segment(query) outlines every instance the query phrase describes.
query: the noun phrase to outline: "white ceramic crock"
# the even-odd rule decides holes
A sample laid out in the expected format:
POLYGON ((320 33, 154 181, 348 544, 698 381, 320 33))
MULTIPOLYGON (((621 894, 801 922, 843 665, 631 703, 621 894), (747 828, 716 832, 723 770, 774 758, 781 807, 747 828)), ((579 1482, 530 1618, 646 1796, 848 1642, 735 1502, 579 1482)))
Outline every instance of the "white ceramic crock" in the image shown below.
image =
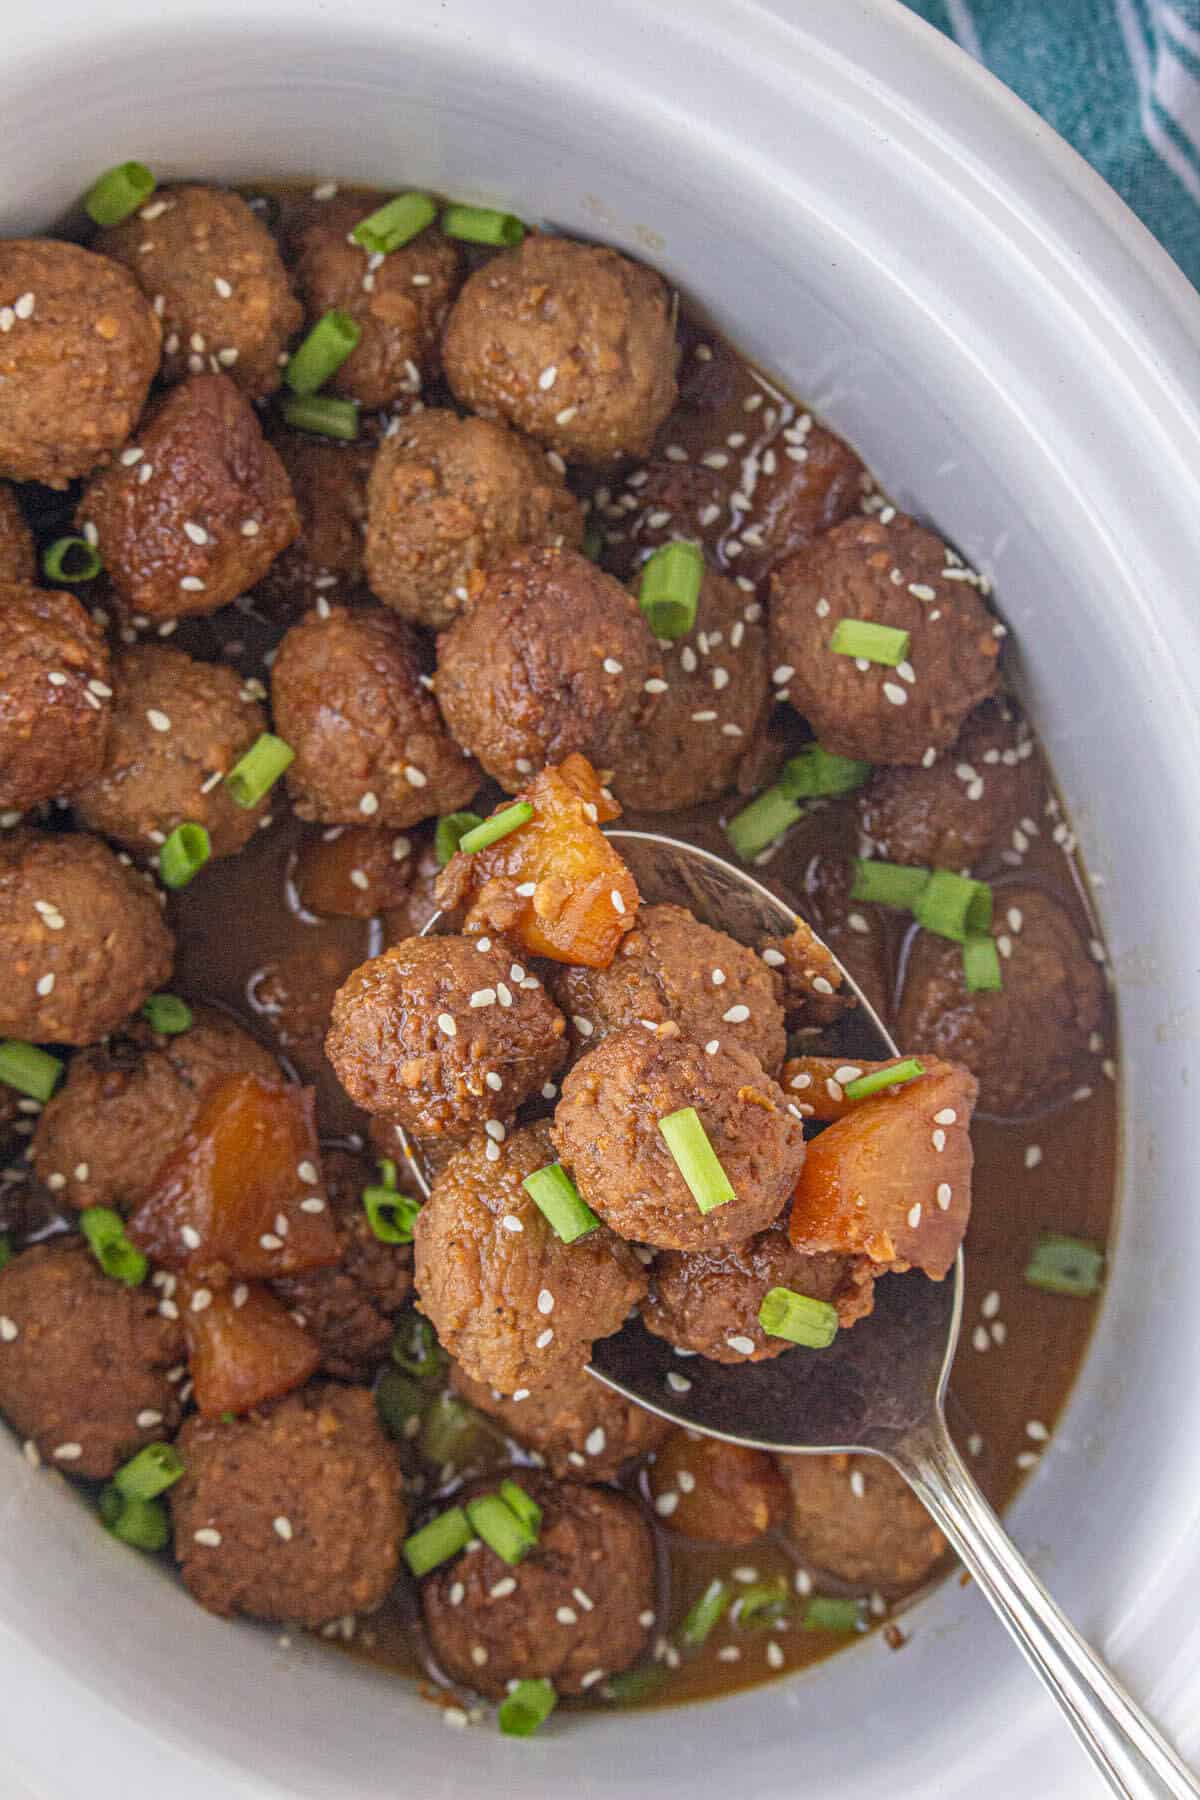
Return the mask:
MULTIPOLYGON (((513 209, 645 254, 707 303, 737 341, 849 435, 900 498, 930 515, 994 576, 1027 691, 1078 825, 1118 970, 1126 1060, 1124 1205, 1113 1276, 1095 1347, 1060 1432, 1010 1519, 1014 1532, 1079 1623, 1194 1758, 1200 1750, 1199 1330, 1195 1327, 1200 1133, 1190 1081, 1198 1060, 1200 736, 1192 689, 1200 663, 1200 302, 1129 213, 1046 128, 968 61, 888 0, 610 0, 588 7, 537 0, 48 0, 7 10, 0 54, 0 230, 37 230, 62 211, 102 166, 138 156, 167 176, 333 175, 431 187, 513 209)), ((437 1712, 389 1681, 304 1644, 218 1623, 94 1526, 57 1476, 32 1471, 0 1442, 0 1794, 119 1796, 465 1800, 478 1796, 707 1796, 1076 1800, 1095 1780, 977 1596, 951 1583, 922 1606, 903 1655, 873 1640, 813 1672, 729 1702, 668 1714, 580 1719, 529 1744, 444 1729, 437 1712)))

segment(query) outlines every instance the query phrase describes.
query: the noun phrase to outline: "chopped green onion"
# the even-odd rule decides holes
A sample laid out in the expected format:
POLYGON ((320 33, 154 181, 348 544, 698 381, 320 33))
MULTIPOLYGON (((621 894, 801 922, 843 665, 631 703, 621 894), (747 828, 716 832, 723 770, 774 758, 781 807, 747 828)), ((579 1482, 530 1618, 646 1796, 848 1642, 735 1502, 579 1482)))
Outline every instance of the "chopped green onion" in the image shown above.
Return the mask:
POLYGON ((421 1201, 391 1188, 371 1185, 363 1188, 361 1197, 373 1235, 382 1242, 390 1244, 407 1244, 413 1242, 413 1226, 421 1208, 421 1201))
POLYGON ((1003 975, 996 943, 992 937, 980 935, 967 940, 962 949, 963 968, 965 984, 969 992, 997 992, 1003 989, 1003 975))
POLYGON ((109 1483, 101 1492, 98 1503, 101 1520, 108 1531, 122 1542, 144 1551, 156 1551, 166 1547, 170 1534, 167 1512, 156 1499, 130 1499, 123 1496, 114 1483, 109 1483))
POLYGON ((514 215, 496 210, 453 204, 444 208, 440 222, 442 233, 448 237, 482 244, 513 247, 521 243, 525 234, 525 227, 522 221, 514 215))
POLYGON ((925 1073, 925 1066, 918 1059, 910 1058, 859 1077, 842 1087, 846 1099, 857 1101, 893 1087, 905 1085, 925 1073))
POLYGON ((854 873, 850 894, 852 900, 911 910, 931 877, 928 869, 895 864, 872 859, 856 858, 853 865, 854 873))
POLYGON ((1026 1283, 1046 1292, 1080 1298, 1092 1298, 1100 1291, 1105 1263, 1105 1250, 1097 1244, 1062 1234, 1045 1231, 1040 1234, 1024 1276, 1026 1283))
POLYGON ((584 533, 582 545, 582 554, 593 563, 599 562, 606 546, 606 535, 601 527, 594 522, 589 522, 584 533))
POLYGON ((113 1478, 113 1484, 125 1500, 140 1501, 153 1499, 174 1484, 184 1472, 184 1463, 173 1446, 165 1442, 156 1442, 146 1446, 117 1470, 113 1478))
POLYGON ((321 395, 306 396, 297 395, 284 398, 281 408, 281 415, 285 423, 292 428, 348 442, 357 440, 359 432, 359 409, 356 401, 321 395))
POLYGON ((789 799, 798 800, 833 796, 858 789, 871 774, 871 764, 830 753, 817 743, 812 743, 782 765, 778 784, 789 799))
POLYGON ((992 890, 986 884, 941 868, 933 870, 912 906, 914 918, 925 930, 961 943, 970 937, 989 931, 992 920, 992 890))
POLYGON ((187 885, 209 860, 211 855, 211 842, 208 831, 202 826, 193 822, 185 822, 176 827, 166 839, 159 852, 159 871, 163 884, 170 889, 178 889, 187 885))
POLYGON ((478 852, 512 833, 532 818, 534 809, 531 803, 522 801, 507 806, 464 833, 459 842, 459 849, 468 854, 478 852))
POLYGON ((471 811, 461 811, 442 816, 438 821, 435 830, 435 852, 439 865, 444 867, 459 849, 461 840, 466 833, 480 826, 483 822, 480 815, 471 811))
POLYGON ((413 239, 431 223, 437 214, 435 204, 427 194, 410 192, 395 197, 359 222, 351 234, 356 242, 371 254, 387 255, 413 239))
POLYGON ((740 1591, 734 1607, 733 1617, 738 1626, 750 1630, 766 1629, 791 1616, 793 1604, 786 1582, 780 1578, 772 1581, 753 1584, 740 1591))
POLYGON ((469 1460, 472 1444, 488 1428, 481 1415, 454 1394, 444 1390, 435 1399, 425 1415, 420 1440, 420 1453, 430 1463, 440 1468, 453 1464, 461 1467, 469 1460))
POLYGON ((642 571, 639 589, 639 605, 652 632, 657 638, 673 640, 681 638, 694 628, 705 569, 703 554, 697 543, 676 541, 659 547, 647 560, 642 571))
POLYGON ((511 1478, 507 1478, 502 1481, 499 1492, 500 1496, 523 1524, 536 1536, 540 1530, 543 1513, 541 1506, 535 1501, 519 1483, 511 1478))
POLYGON ((64 1071, 64 1063, 37 1046, 22 1040, 0 1040, 0 1082, 26 1095, 44 1103, 51 1098, 64 1071))
POLYGON ((82 1210, 79 1219, 80 1229, 101 1267, 107 1275, 131 1287, 140 1286, 146 1278, 149 1264, 146 1257, 134 1247, 126 1235, 124 1220, 112 1209, 102 1206, 93 1206, 82 1210))
POLYGON ((689 1648, 698 1648, 703 1645, 728 1608, 732 1595, 727 1584, 719 1578, 713 1580, 690 1608, 681 1626, 679 1635, 681 1644, 689 1648))
POLYGON ((0 1232, 0 1271, 12 1260, 14 1253, 11 1240, 7 1234, 0 1232))
POLYGON ((781 1338, 812 1349, 826 1349, 833 1343, 838 1331, 838 1313, 833 1305, 798 1293, 780 1285, 768 1290, 761 1303, 758 1315, 759 1325, 768 1336, 781 1338))
POLYGON ((129 161, 108 169, 96 180, 84 198, 84 208, 94 223, 101 227, 115 226, 132 215, 152 194, 156 186, 156 178, 146 166, 136 161, 129 161))
POLYGON ((359 344, 362 334, 362 327, 352 316, 338 309, 331 309, 315 324, 289 359, 284 374, 284 380, 294 393, 301 396, 312 396, 334 375, 359 344))
POLYGON ((395 1190, 398 1185, 398 1166, 395 1159, 388 1157, 381 1157, 376 1159, 380 1177, 380 1184, 389 1189, 395 1190))
POLYGON ((417 1384, 397 1369, 390 1369, 383 1373, 375 1388, 376 1407, 381 1420, 388 1432, 396 1439, 407 1440, 413 1432, 413 1421, 418 1420, 425 1406, 425 1396, 417 1384))
POLYGON ((190 1029, 193 1023, 192 1009, 178 996, 168 993, 151 995, 143 1004, 142 1014, 156 1033, 167 1036, 179 1035, 190 1029))
POLYGON ((686 1106, 660 1119, 658 1127, 676 1164, 700 1211, 705 1214, 735 1198, 735 1191, 719 1161, 695 1108, 686 1106))
POLYGON ((561 1241, 571 1243, 597 1228, 601 1221, 582 1199, 577 1189, 561 1164, 552 1163, 523 1178, 522 1185, 561 1241))
POLYGON ((669 1671, 664 1663, 651 1663, 638 1668, 624 1671, 608 1678, 599 1690, 604 1699, 620 1704, 632 1705, 651 1698, 660 1692, 669 1680, 669 1671))
POLYGON ((402 1552, 413 1576, 419 1578, 459 1553, 471 1539, 472 1529, 466 1513, 461 1507, 453 1507, 437 1516, 403 1541, 402 1552))
POLYGON ((76 536, 65 536, 54 541, 43 553, 42 564, 44 572, 50 580, 63 582, 76 583, 94 579, 103 569, 103 559, 98 548, 84 538, 76 536))
POLYGON ((907 658, 911 636, 908 631, 868 621, 843 618, 836 623, 829 645, 833 652, 884 666, 896 667, 907 658))
POLYGON ((443 1354, 430 1321, 411 1311, 402 1320, 397 1329, 391 1348, 391 1360, 405 1372, 419 1379, 425 1379, 438 1373, 443 1363, 443 1354))
POLYGON ((801 1621, 805 1629, 845 1634, 866 1630, 865 1605, 858 1599, 815 1595, 808 1600, 801 1621))
POLYGON ((735 853, 742 861, 751 862, 802 818, 803 808, 786 793, 782 784, 775 784, 765 790, 727 822, 725 830, 735 853))
POLYGON ((270 733, 262 733, 251 747, 238 761, 224 779, 234 803, 247 810, 260 802, 295 759, 295 752, 284 740, 270 733))
POLYGON ((537 1536, 496 1492, 478 1497, 467 1502, 466 1515, 474 1531, 502 1560, 511 1565, 519 1564, 537 1544, 537 1536))
POLYGON ((553 1711, 557 1703, 557 1691, 547 1678, 520 1680, 500 1704, 497 1716, 501 1734, 522 1738, 531 1736, 553 1711))

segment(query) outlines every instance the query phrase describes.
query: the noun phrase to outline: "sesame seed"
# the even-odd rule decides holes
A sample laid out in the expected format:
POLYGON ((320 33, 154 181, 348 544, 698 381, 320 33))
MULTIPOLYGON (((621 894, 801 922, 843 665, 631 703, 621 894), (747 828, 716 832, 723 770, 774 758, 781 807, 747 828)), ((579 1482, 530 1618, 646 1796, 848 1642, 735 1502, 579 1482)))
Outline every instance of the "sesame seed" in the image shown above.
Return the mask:
POLYGON ((360 798, 359 809, 361 813, 367 816, 372 816, 378 812, 380 803, 376 794, 372 791, 368 791, 360 798))
POLYGON ((81 1459, 83 1455, 83 1449, 81 1444, 75 1441, 70 1441, 58 1445, 53 1452, 54 1459, 61 1461, 75 1461, 81 1459))
POLYGON ((937 1203, 940 1209, 944 1211, 948 1209, 952 1200, 952 1189, 950 1184, 942 1182, 938 1186, 936 1192, 937 1203))
POLYGON ((711 973, 711 979, 714 986, 720 986, 724 984, 727 979, 723 970, 719 968, 714 968, 711 973))
POLYGON ((1017 1468, 1028 1469, 1035 1467, 1040 1459, 1038 1453, 1033 1451, 1023 1451, 1015 1458, 1017 1468))
POLYGON ((66 674, 59 671, 53 671, 48 674, 47 679, 52 686, 61 687, 68 685, 68 678, 66 674))
POLYGON ((36 984, 36 994, 41 997, 48 997, 53 991, 55 984, 55 972, 48 972, 39 978, 36 984))
POLYGON ((205 545, 210 541, 208 532, 201 526, 193 521, 189 520, 184 522, 183 529, 190 541, 197 545, 205 545))
POLYGON ((178 1307, 174 1301, 165 1297, 159 1304, 158 1309, 159 1316, 175 1321, 179 1316, 178 1307))
POLYGON ((666 1385, 672 1392, 683 1395, 690 1391, 692 1384, 687 1378, 674 1371, 669 1371, 666 1377, 666 1385))
POLYGON ((745 1335, 736 1334, 726 1337, 726 1346, 738 1354, 748 1356, 753 1354, 755 1347, 754 1341, 745 1335))
POLYGON ((269 1250, 277 1250, 283 1247, 282 1239, 274 1233, 265 1233, 260 1236, 259 1241, 260 1247, 269 1250))
POLYGON ((0 1315, 0 1341, 7 1343, 15 1341, 19 1334, 19 1329, 15 1322, 8 1315, 0 1315))
POLYGON ((886 699, 895 706, 904 706, 907 701, 907 693, 905 688, 896 683, 885 681, 882 690, 886 699))
POLYGON ((479 1009, 495 1005, 496 995, 494 988, 483 988, 472 992, 469 998, 469 1004, 471 1008, 479 1009))
POLYGON ((438 1028, 447 1036, 452 1038, 457 1035, 457 1026, 453 1017, 448 1012, 440 1012, 437 1017, 438 1028))
POLYGON ((15 320, 15 314, 10 306, 0 307, 0 333, 7 333, 12 330, 15 320))
POLYGON ((768 947, 761 952, 762 960, 771 967, 775 968, 784 966, 786 962, 785 954, 776 949, 768 947))
POLYGON ((537 1296, 537 1310, 544 1315, 548 1315, 553 1311, 555 1303, 553 1294, 547 1289, 543 1288, 537 1296))
POLYGON ((35 295, 31 292, 25 292, 13 304, 13 312, 16 318, 22 320, 28 320, 33 314, 35 306, 35 295))
POLYGON ((655 1510, 661 1517, 669 1517, 677 1508, 679 1501, 679 1494, 674 1491, 666 1491, 655 1499, 655 1510))
POLYGON ((53 1192, 61 1191, 66 1185, 66 1176, 58 1172, 52 1172, 46 1178, 46 1185, 49 1190, 53 1192))
POLYGON ((750 1009, 746 1004, 738 1003, 731 1007, 722 1015, 724 1022, 735 1024, 747 1021, 750 1016, 750 1009))
POLYGON ((927 584, 915 583, 908 583, 908 592, 918 600, 930 602, 936 600, 937 596, 935 589, 927 584))
POLYGON ((231 284, 224 277, 216 276, 213 281, 214 288, 219 297, 227 299, 232 298, 233 290, 231 284))
POLYGON ((326 1210, 326 1204, 323 1198, 317 1195, 307 1197, 300 1202, 300 1210, 307 1214, 318 1214, 326 1210))
POLYGON ((202 1241, 200 1233, 191 1225, 183 1225, 179 1234, 185 1247, 190 1250, 199 1249, 202 1241))
POLYGON ((211 1305, 213 1297, 211 1290, 201 1287, 196 1289, 192 1296, 190 1304, 190 1310, 195 1313, 203 1312, 211 1305))
POLYGON ((22 1446, 22 1452, 28 1464, 34 1468, 41 1467, 41 1457, 36 1444, 32 1439, 26 1439, 22 1446))
POLYGON ((1027 1171, 1035 1168, 1041 1163, 1043 1155, 1041 1147, 1037 1144, 1030 1144, 1024 1150, 1024 1166, 1027 1171))
POLYGON ((220 1546, 222 1539, 219 1531, 211 1527, 205 1527, 197 1530, 193 1533, 194 1541, 202 1546, 215 1548, 220 1546))
POLYGON ((516 887, 515 892, 519 897, 526 898, 532 898, 536 890, 536 883, 532 881, 520 884, 516 887))
POLYGON ((448 1706, 442 1710, 442 1720, 445 1725, 453 1729, 466 1729, 469 1723, 468 1713, 463 1708, 456 1706, 448 1706))
POLYGON ((513 1003, 513 998, 510 988, 502 980, 496 983, 496 994, 502 1008, 510 1008, 513 1003))
POLYGON ((861 1068, 855 1065, 846 1064, 838 1067, 834 1073, 835 1081, 844 1085, 860 1078, 864 1072, 861 1068))
POLYGON ((171 729, 171 720, 167 714, 156 708, 151 708, 146 711, 146 719, 153 730, 160 733, 168 733, 171 729))
POLYGON ((278 1515, 273 1520, 273 1528, 275 1532, 283 1541, 288 1542, 292 1540, 294 1534, 291 1522, 285 1515, 278 1515))
POLYGON ((668 691, 668 683, 660 678, 649 678, 643 685, 643 691, 653 694, 660 694, 668 691))
POLYGON ((574 1625, 578 1623, 578 1614, 571 1608, 562 1606, 556 1609, 556 1621, 564 1625, 574 1625))
POLYGON ((553 1328, 548 1327, 538 1335, 535 1341, 535 1347, 539 1349, 545 1349, 553 1342, 554 1336, 553 1328))
POLYGON ((771 1668, 776 1670, 783 1669, 785 1662, 784 1652, 778 1642, 771 1640, 766 1647, 766 1660, 771 1668))
POLYGON ((949 1126, 957 1123, 957 1111, 952 1108, 943 1108, 934 1115, 934 1124, 949 1126))
POLYGON ((908 1225, 914 1230, 919 1226, 922 1215, 922 1204, 918 1200, 909 1210, 907 1217, 908 1225))
POLYGON ((547 391, 553 387, 558 373, 556 365, 548 365, 541 370, 538 379, 538 386, 540 390, 547 391))
POLYGON ((200 577, 188 576, 182 579, 179 584, 181 590, 187 592, 203 592, 206 588, 206 584, 200 577))

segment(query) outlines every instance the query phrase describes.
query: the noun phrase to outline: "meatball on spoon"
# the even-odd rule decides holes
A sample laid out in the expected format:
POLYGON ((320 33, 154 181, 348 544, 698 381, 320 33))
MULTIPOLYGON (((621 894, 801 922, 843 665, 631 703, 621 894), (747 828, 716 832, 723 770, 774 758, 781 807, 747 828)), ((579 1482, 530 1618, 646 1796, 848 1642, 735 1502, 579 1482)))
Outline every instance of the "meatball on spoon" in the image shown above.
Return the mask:
MULTIPOLYGON (((1063 1616, 1012 1543, 956 1450, 946 1424, 943 1401, 961 1324, 964 1277, 960 1252, 946 1281, 919 1277, 877 1282, 873 1314, 851 1331, 838 1331, 827 1350, 733 1365, 697 1355, 681 1362, 668 1342, 647 1332, 639 1317, 594 1345, 590 1372, 631 1401, 690 1429, 780 1454, 870 1451, 887 1459, 919 1496, 1062 1709, 1114 1793, 1142 1797, 1200 1795, 1200 1789, 1159 1733, 1063 1616)), ((633 872, 644 904, 686 906, 701 923, 752 945, 791 934, 796 923, 792 912, 750 876, 703 850, 655 834, 617 829, 608 834, 633 872)), ((848 1061, 888 1061, 900 1054, 873 1009, 843 969, 846 985, 859 999, 839 1047, 848 1061)), ((933 1135, 944 1140, 955 1130, 954 1109, 940 1106, 933 1135)), ((425 932, 449 929, 439 913, 425 932)), ((414 1175, 424 1184, 419 1157, 413 1156, 414 1175)))

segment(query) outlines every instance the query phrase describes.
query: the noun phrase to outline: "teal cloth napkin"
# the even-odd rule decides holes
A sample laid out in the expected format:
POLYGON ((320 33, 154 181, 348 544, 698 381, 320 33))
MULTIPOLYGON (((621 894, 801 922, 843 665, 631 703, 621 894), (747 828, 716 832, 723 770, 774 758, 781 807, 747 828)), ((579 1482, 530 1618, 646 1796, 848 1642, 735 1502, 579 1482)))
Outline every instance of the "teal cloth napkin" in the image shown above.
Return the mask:
POLYGON ((913 9, 949 35, 1011 87, 1080 152, 1130 204, 1194 283, 1200 285, 1200 0, 907 0, 913 9))

